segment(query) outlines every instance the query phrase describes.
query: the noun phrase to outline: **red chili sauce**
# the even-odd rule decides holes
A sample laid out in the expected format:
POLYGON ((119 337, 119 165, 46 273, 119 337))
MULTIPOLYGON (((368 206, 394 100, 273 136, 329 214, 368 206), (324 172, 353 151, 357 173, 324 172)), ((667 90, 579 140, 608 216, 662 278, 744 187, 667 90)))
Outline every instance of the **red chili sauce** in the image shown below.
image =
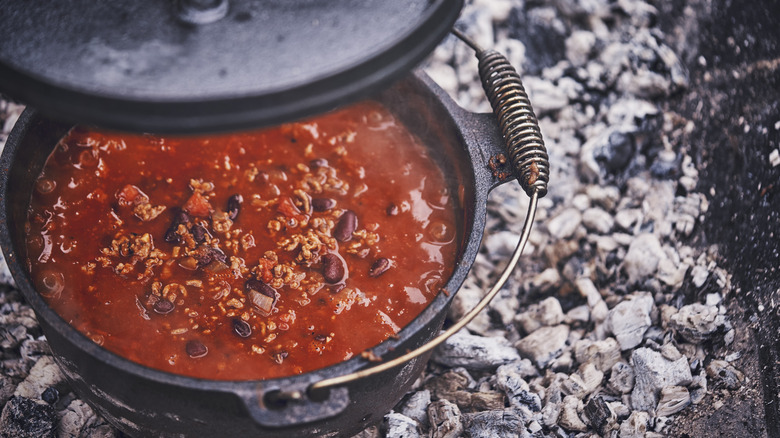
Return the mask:
POLYGON ((152 368, 188 376, 224 380, 267 379, 305 372, 346 360, 392 336, 417 316, 441 290, 454 266, 457 249, 455 207, 442 173, 416 139, 378 103, 366 102, 309 121, 236 134, 180 138, 109 133, 77 127, 58 143, 36 184, 29 212, 28 255, 33 281, 50 306, 77 329, 112 352, 152 368))

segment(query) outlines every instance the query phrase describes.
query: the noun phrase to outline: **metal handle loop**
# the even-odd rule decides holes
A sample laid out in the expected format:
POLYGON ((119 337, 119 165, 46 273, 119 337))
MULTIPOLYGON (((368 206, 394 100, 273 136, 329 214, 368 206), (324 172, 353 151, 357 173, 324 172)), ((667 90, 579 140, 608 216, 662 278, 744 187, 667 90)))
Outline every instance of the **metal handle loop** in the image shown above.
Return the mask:
POLYGON ((309 387, 309 393, 324 391, 332 387, 346 384, 390 369, 403 364, 435 348, 472 321, 492 300, 504 286, 516 266, 528 240, 537 209, 538 199, 546 195, 549 176, 549 161, 537 120, 517 72, 503 55, 493 50, 483 50, 470 39, 454 28, 453 33, 476 51, 483 87, 498 119, 514 171, 520 184, 530 198, 530 202, 520 238, 509 262, 494 285, 475 307, 449 328, 421 347, 384 363, 352 373, 316 382, 309 387))

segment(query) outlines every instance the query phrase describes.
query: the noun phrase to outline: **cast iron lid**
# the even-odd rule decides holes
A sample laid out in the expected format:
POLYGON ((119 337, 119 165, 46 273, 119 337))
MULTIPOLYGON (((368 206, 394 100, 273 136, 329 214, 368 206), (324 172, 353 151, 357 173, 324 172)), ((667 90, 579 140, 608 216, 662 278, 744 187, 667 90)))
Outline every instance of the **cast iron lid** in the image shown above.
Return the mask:
POLYGON ((330 109, 384 87, 418 63, 444 38, 459 14, 464 0, 118 0, 106 2, 91 0, 28 1, 0 0, 0 91, 59 119, 127 130, 166 133, 185 133, 221 131, 275 124, 330 109))

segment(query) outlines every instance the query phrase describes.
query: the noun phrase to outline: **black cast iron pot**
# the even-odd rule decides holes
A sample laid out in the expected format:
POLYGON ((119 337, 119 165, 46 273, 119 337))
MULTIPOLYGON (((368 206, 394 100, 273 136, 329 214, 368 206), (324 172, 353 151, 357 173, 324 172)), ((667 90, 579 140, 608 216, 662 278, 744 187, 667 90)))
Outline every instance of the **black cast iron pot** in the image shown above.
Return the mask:
MULTIPOLYGON (((144 367, 105 350, 77 331, 55 313, 34 289, 27 270, 25 239, 26 212, 35 181, 51 151, 71 125, 45 118, 27 109, 16 124, 3 151, 0 181, 0 244, 17 285, 37 315, 55 358, 78 395, 115 426, 132 436, 257 436, 268 437, 313 436, 349 436, 378 421, 399 401, 424 369, 428 354, 376 375, 325 391, 306 391, 313 383, 369 367, 371 363, 359 357, 322 369, 292 377, 260 381, 216 381, 179 376, 144 367), (291 400, 288 394, 302 394, 301 398, 291 400)), ((492 188, 510 179, 511 173, 489 165, 491 158, 504 153, 503 140, 492 114, 475 114, 464 110, 423 73, 413 73, 376 96, 423 141, 448 177, 451 193, 457 194, 459 249, 454 273, 445 286, 447 291, 457 292, 477 255, 485 224, 487 194, 492 188)), ((392 339, 374 348, 373 352, 387 360, 426 343, 440 331, 454 293, 442 293, 411 323, 392 339)))

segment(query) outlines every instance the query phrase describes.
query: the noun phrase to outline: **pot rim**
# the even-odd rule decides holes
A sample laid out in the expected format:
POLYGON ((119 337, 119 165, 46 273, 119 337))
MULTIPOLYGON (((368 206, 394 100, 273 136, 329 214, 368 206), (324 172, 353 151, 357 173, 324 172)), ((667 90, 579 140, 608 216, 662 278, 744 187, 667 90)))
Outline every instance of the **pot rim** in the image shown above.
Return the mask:
MULTIPOLYGON (((18 258, 9 225, 9 213, 14 206, 9 205, 7 195, 9 177, 20 145, 37 118, 46 118, 28 107, 20 117, 7 140, 0 162, 0 244, 17 287, 34 310, 37 316, 59 333, 67 338, 80 350, 102 363, 155 382, 188 388, 244 394, 248 392, 254 393, 260 388, 263 392, 290 387, 304 387, 328 377, 348 374, 371 366, 371 362, 357 355, 345 361, 297 375, 268 379, 242 380, 219 380, 190 377, 156 369, 131 361, 100 346, 72 326, 48 305, 32 284, 24 262, 18 258)), ((473 264, 480 246, 485 225, 487 194, 494 187, 507 181, 491 174, 484 164, 487 160, 484 142, 479 140, 477 133, 469 132, 468 127, 483 125, 487 117, 463 109, 443 90, 423 72, 418 70, 409 75, 404 81, 411 80, 411 85, 432 95, 434 104, 440 105, 450 118, 464 150, 471 160, 469 172, 463 176, 474 179, 474 198, 463 201, 464 210, 471 206, 472 215, 463 215, 463 245, 452 274, 443 287, 450 293, 439 293, 427 307, 398 332, 397 336, 367 349, 382 357, 392 357, 394 347, 409 341, 428 322, 448 306, 465 279, 473 264)))

